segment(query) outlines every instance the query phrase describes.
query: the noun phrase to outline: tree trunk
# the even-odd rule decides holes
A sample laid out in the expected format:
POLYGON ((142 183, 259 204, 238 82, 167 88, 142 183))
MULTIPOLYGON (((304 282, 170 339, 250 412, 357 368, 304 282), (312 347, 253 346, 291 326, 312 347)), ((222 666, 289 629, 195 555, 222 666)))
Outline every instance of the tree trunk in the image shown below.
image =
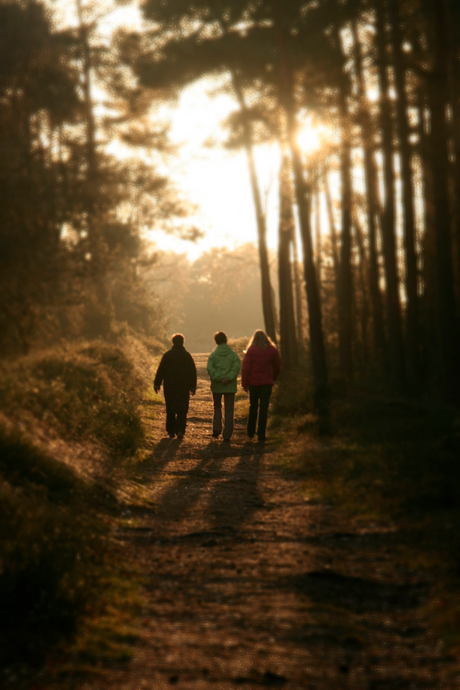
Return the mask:
POLYGON ((279 177, 279 192, 280 200, 278 258, 280 322, 280 346, 283 365, 283 370, 288 371, 299 365, 296 334, 290 249, 294 226, 293 203, 290 176, 290 166, 287 158, 283 155, 279 177))
POLYGON ((93 259, 97 263, 102 252, 101 241, 95 220, 96 201, 97 191, 97 166, 96 145, 94 112, 91 94, 91 57, 88 39, 88 31, 83 17, 82 0, 77 0, 77 9, 79 24, 79 34, 82 58, 81 82, 83 93, 83 103, 86 132, 86 186, 88 238, 93 259))
POLYGON ((387 47, 385 35, 385 21, 383 7, 383 0, 376 4, 376 39, 378 54, 377 62, 381 107, 380 113, 383 160, 383 177, 385 192, 385 201, 383 206, 382 227, 383 253, 386 284, 386 295, 388 330, 390 374, 393 385, 399 389, 404 388, 404 351, 401 312, 398 279, 395 222, 395 188, 393 158, 393 131, 390 88, 387 70, 387 47))
POLYGON ((369 338, 368 334, 369 314, 369 304, 367 284, 365 276, 368 262, 364 244, 364 234, 355 213, 354 224, 357 248, 358 248, 358 268, 359 284, 361 292, 360 317, 359 323, 361 332, 362 355, 367 362, 369 358, 369 338))
POLYGON ((349 121, 346 102, 346 94, 341 90, 339 97, 339 107, 340 111, 342 144, 340 155, 341 201, 342 220, 341 225, 341 244, 339 278, 339 303, 338 307, 339 323, 339 362, 341 373, 347 378, 351 378, 353 368, 352 351, 353 329, 353 286, 351 260, 351 146, 349 135, 349 121))
POLYGON ((351 24, 353 32, 354 52, 356 67, 359 113, 363 150, 367 224, 369 248, 368 277, 372 310, 372 320, 374 347, 379 363, 379 368, 382 372, 387 370, 387 347, 382 302, 382 296, 380 288, 377 240, 378 218, 382 219, 379 205, 378 184, 378 173, 373 151, 374 145, 374 136, 373 126, 366 99, 362 50, 357 34, 355 22, 351 24))
POLYGON ((351 161, 350 119, 348 109, 347 99, 350 92, 350 78, 345 66, 338 26, 334 25, 332 36, 335 51, 342 61, 342 77, 338 93, 338 106, 341 137, 340 160, 341 204, 341 234, 338 297, 339 368, 343 376, 347 379, 352 377, 353 363, 353 284, 351 260, 351 197, 352 191, 351 170, 352 166, 351 161))
POLYGON ((294 184, 303 249, 303 258, 309 318, 310 346, 315 390, 315 401, 319 415, 319 421, 320 433, 330 433, 330 415, 328 381, 328 374, 323 332, 321 306, 316 273, 313 257, 310 215, 310 196, 304 177, 304 172, 299 147, 297 141, 297 123, 296 108, 294 98, 293 77, 287 39, 283 27, 282 16, 275 16, 276 39, 280 63, 280 79, 279 84, 281 100, 285 116, 287 137, 289 144, 294 180, 294 184))
POLYGON ((432 326, 438 324, 436 288, 437 281, 436 260, 436 250, 434 222, 434 200, 432 171, 430 159, 431 144, 430 139, 430 126, 425 85, 417 90, 419 117, 420 161, 422 172, 423 188, 422 192, 424 224, 425 228, 422 238, 421 265, 421 276, 422 290, 421 301, 422 317, 421 321, 422 329, 422 364, 424 375, 424 386, 430 394, 437 389, 439 393, 439 381, 442 377, 439 372, 439 365, 441 361, 439 328, 432 326))
POLYGON ((455 214, 454 223, 456 284, 457 309, 460 307, 460 34, 460 9, 456 0, 451 0, 448 4, 448 20, 449 32, 446 38, 448 42, 448 50, 450 89, 449 98, 452 110, 452 123, 451 132, 453 143, 454 160, 452 165, 453 169, 454 209, 455 214))
POLYGON ((322 237, 321 233, 320 210, 319 176, 319 172, 316 168, 313 175, 314 179, 313 193, 314 211, 315 243, 315 261, 317 273, 318 287, 321 296, 322 274, 322 237))
POLYGON ((407 381, 412 392, 416 391, 420 385, 420 324, 418 288, 418 276, 416 246, 416 237, 413 180, 412 167, 412 153, 409 137, 408 108, 406 87, 404 58, 402 51, 402 34, 397 0, 388 0, 391 31, 394 75, 396 91, 395 103, 397 128, 399 137, 399 148, 401 167, 401 181, 403 212, 403 229, 405 264, 406 316, 406 366, 407 381))
POLYGON ((331 248, 334 271, 334 279, 337 310, 340 298, 339 277, 340 268, 337 235, 334 216, 333 212, 329 181, 326 170, 323 174, 324 187, 326 200, 326 205, 328 217, 330 235, 331 239, 331 248))
MULTIPOLYGON (((88 29, 83 18, 82 0, 76 0, 79 25, 79 35, 82 54, 82 76, 81 81, 83 93, 83 104, 86 129, 86 187, 85 191, 88 240, 91 257, 91 267, 93 275, 94 294, 97 302, 97 319, 92 314, 91 318, 94 335, 106 335, 111 331, 112 314, 113 308, 109 291, 107 277, 107 269, 108 255, 106 243, 103 237, 97 217, 98 173, 96 142, 96 131, 94 113, 94 107, 91 95, 91 54, 88 36, 88 29)), ((90 312, 94 309, 94 305, 89 307, 90 312)))
POLYGON ((295 228, 294 226, 291 238, 293 261, 294 279, 295 299, 296 328, 298 349, 303 349, 303 327, 302 291, 300 271, 298 256, 297 241, 295 228))
POLYGON ((429 93, 431 120, 431 161, 434 207, 434 225, 436 249, 438 314, 441 339, 442 356, 443 390, 445 399, 450 402, 458 402, 460 398, 460 390, 458 383, 460 376, 459 342, 454 280, 451 232, 452 223, 451 202, 449 195, 448 150, 448 125, 446 119, 446 109, 448 101, 448 58, 446 41, 447 19, 445 0, 434 0, 433 7, 435 22, 434 66, 430 81, 429 93))
MULTIPOLYGON (((265 330, 269 337, 275 342, 277 341, 276 333, 275 312, 272 295, 267 243, 266 242, 266 219, 263 211, 255 164, 254 159, 251 128, 247 119, 243 116, 244 138, 244 142, 248 164, 251 187, 255 209, 258 237, 258 246, 261 276, 262 302, 265 330)), ((243 92, 234 73, 232 71, 232 83, 243 115, 247 114, 247 109, 243 92)))

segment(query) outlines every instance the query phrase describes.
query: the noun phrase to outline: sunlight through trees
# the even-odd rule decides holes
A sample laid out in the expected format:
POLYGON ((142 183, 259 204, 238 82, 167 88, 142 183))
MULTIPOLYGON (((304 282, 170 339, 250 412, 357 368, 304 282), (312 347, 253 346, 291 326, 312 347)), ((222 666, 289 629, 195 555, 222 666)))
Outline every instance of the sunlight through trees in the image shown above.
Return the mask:
POLYGON ((323 410, 326 429, 330 377, 350 382, 356 375, 383 377, 399 392, 458 400, 460 260, 459 165, 459 11, 454 1, 324 0, 313 4, 295 0, 166 2, 149 2, 124 10, 114 4, 106 20, 98 5, 77 0, 67 27, 58 2, 54 24, 51 10, 40 3, 3 3, 0 40, 2 148, 2 349, 10 352, 73 333, 108 335, 120 321, 161 336, 175 315, 157 298, 142 266, 155 265, 154 232, 171 231, 199 242, 203 229, 193 222, 193 200, 184 200, 170 182, 181 155, 168 141, 167 120, 184 88, 211 78, 214 95, 225 94, 229 110, 215 121, 213 147, 244 153, 257 242, 264 327, 280 344, 286 369, 297 366, 299 353, 308 350, 319 409, 323 410), (262 179, 258 151, 273 150, 271 165, 280 167, 269 190, 262 179), (277 267, 270 260, 267 225, 279 228, 277 267))

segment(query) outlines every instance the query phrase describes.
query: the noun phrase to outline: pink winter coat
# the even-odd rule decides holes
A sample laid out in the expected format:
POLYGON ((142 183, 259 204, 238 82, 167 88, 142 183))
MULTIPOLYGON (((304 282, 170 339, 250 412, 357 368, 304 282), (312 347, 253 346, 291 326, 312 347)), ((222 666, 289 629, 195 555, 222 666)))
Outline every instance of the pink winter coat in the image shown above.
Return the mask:
POLYGON ((270 345, 265 349, 252 344, 247 351, 244 357, 242 367, 242 385, 244 389, 250 386, 273 384, 280 372, 281 368, 281 362, 279 353, 276 347, 270 345))

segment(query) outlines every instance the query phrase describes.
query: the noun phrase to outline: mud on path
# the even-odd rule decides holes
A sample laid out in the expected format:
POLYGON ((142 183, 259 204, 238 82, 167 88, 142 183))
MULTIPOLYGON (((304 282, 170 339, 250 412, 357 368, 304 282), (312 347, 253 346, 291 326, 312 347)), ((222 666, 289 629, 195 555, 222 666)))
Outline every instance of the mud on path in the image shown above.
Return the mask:
POLYGON ((440 644, 428 633, 423 611, 430 585, 419 573, 401 571, 394 563, 395 535, 372 526, 358 531, 325 504, 306 501, 299 480, 282 472, 275 458, 280 449, 268 444, 264 447, 246 439, 244 418, 237 418, 231 445, 211 438, 211 399, 205 367, 206 355, 194 355, 200 378, 196 398, 192 398, 186 435, 182 441, 165 438, 163 413, 152 418, 147 405, 147 419, 154 427, 156 439, 150 460, 142 466, 143 480, 152 507, 130 506, 130 514, 135 516, 135 526, 120 528, 118 537, 128 557, 142 573, 142 632, 127 668, 110 670, 106 676, 79 686, 83 689, 158 690, 174 687, 184 690, 220 690, 279 687, 288 690, 382 690, 440 688, 448 690, 460 687, 460 674, 440 644))

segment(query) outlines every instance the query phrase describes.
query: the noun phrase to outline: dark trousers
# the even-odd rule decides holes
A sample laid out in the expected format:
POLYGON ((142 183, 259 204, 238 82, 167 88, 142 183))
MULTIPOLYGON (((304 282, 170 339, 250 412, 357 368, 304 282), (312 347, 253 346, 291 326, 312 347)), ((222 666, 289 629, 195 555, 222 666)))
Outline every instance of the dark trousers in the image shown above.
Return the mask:
POLYGON ((219 393, 213 392, 213 398, 214 408, 212 429, 214 434, 220 434, 222 430, 222 395, 224 398, 224 415, 223 438, 229 440, 232 436, 234 424, 234 407, 235 393, 219 393))
POLYGON ((167 433, 171 436, 179 433, 184 434, 186 428, 187 412, 174 412, 166 408, 166 429, 167 433))
POLYGON ((247 432, 248 436, 253 437, 256 431, 256 424, 258 418, 257 431, 257 435, 260 441, 265 440, 269 403, 272 391, 272 384, 249 386, 249 390, 250 404, 247 427, 247 432))

